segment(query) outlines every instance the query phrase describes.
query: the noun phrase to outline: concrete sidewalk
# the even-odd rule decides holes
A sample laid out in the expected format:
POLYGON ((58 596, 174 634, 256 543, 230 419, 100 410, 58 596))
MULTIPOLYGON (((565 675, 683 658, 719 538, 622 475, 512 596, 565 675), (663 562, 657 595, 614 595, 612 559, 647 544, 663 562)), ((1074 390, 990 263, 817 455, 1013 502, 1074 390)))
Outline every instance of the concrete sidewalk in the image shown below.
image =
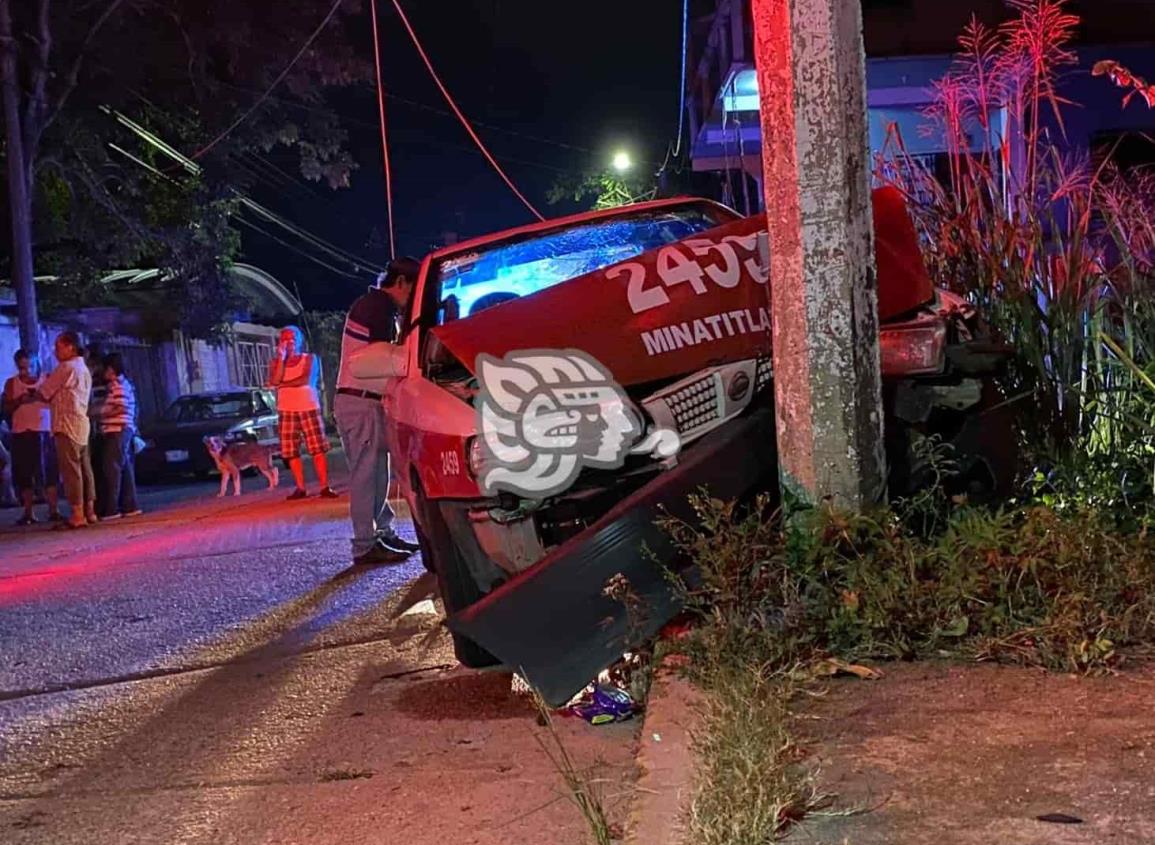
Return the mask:
MULTIPOLYGON (((834 796, 828 812, 813 815, 789 832, 784 842, 800 845, 1103 845, 1151 845, 1155 837, 1155 669, 1139 667, 1112 677, 1078 677, 993 665, 919 663, 881 665, 885 675, 878 681, 842 680, 827 683, 824 695, 799 700, 793 732, 807 756, 805 765, 817 773, 818 791, 834 796)), ((684 681, 668 674, 652 688, 638 758, 643 772, 631 818, 633 844, 685 845, 680 823, 693 789, 693 757, 688 744, 695 725, 693 704, 698 694, 684 681)))

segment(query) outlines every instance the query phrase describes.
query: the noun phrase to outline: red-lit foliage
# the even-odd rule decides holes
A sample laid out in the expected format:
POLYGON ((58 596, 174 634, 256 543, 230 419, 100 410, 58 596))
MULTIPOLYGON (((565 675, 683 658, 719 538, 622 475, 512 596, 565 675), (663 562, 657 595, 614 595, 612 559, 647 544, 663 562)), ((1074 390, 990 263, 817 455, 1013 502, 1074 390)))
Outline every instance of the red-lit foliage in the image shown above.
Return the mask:
POLYGON ((1065 139, 1064 110, 1075 105, 1063 98, 1059 79, 1077 59, 1070 45, 1079 19, 1065 11, 1065 0, 1013 0, 1018 16, 994 30, 973 19, 959 39, 960 50, 951 71, 934 85, 935 103, 926 113, 929 131, 944 138, 948 166, 939 168, 909 153, 896 127, 878 161, 877 178, 907 193, 934 280, 980 303, 1018 348, 1017 364, 1005 387, 1032 409, 1028 417, 1030 446, 1065 456, 1125 456, 1132 477, 1143 475, 1149 490, 1155 452, 1155 286, 1155 170, 1122 171, 1112 160, 1112 149, 1083 152, 1065 139))
POLYGON ((1148 107, 1155 108, 1155 84, 1150 84, 1142 77, 1136 75, 1114 60, 1103 60, 1095 64, 1092 70, 1092 75, 1097 76, 1105 75, 1118 86, 1125 89, 1131 89, 1124 95, 1122 103, 1124 109, 1137 93, 1144 99, 1148 107))

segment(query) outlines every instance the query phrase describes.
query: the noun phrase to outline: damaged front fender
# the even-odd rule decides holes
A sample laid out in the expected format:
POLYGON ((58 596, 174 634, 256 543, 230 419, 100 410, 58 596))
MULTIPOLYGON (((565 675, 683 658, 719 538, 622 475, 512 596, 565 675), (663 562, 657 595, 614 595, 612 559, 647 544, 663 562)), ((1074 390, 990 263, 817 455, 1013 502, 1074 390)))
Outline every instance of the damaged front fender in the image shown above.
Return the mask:
POLYGON ((543 560, 447 620, 451 630, 475 642, 509 666, 518 668, 550 706, 561 706, 626 651, 654 636, 680 609, 677 593, 665 569, 676 565, 676 549, 657 523, 664 514, 693 523, 696 517, 688 497, 702 489, 720 500, 738 499, 751 492, 776 486, 776 453, 773 414, 769 408, 761 408, 709 434, 680 455, 676 467, 662 473, 616 505, 598 521, 551 552, 543 560), (607 594, 610 579, 627 581, 631 592, 630 607, 607 594))

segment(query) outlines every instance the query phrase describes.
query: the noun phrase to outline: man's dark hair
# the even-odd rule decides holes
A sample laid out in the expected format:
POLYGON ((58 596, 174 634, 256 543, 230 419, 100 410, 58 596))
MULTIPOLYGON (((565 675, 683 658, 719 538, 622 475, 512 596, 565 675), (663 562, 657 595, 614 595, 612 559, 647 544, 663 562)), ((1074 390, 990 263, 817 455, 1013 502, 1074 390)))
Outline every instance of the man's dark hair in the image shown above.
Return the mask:
POLYGON ((79 335, 74 331, 69 330, 60 333, 59 337, 63 342, 76 350, 79 355, 84 355, 84 349, 80 341, 79 335))
POLYGON ((385 271, 378 278, 378 286, 383 289, 392 288, 402 276, 415 283, 420 271, 421 263, 412 257, 403 257, 391 260, 385 271))
POLYGON ((118 376, 124 375, 124 367, 122 355, 117 352, 113 352, 104 356, 102 360, 103 368, 110 369, 118 376))
POLYGON ((13 357, 14 364, 17 363, 22 359, 32 360, 31 354, 24 347, 16 350, 13 357))

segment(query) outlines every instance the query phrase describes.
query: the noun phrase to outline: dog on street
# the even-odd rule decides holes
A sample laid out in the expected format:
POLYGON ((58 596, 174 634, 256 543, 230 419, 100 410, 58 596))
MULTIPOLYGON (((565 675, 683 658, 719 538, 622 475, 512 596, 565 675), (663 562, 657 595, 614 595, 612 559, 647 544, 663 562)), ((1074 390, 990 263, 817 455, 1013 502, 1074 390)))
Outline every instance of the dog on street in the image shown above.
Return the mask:
POLYGON ((255 468, 269 481, 269 489, 275 488, 279 481, 279 471, 274 462, 274 447, 251 442, 238 442, 226 443, 221 437, 210 436, 203 438, 207 449, 221 473, 221 484, 218 497, 224 497, 227 493, 229 479, 233 484, 233 496, 241 496, 241 473, 251 467, 255 468))

